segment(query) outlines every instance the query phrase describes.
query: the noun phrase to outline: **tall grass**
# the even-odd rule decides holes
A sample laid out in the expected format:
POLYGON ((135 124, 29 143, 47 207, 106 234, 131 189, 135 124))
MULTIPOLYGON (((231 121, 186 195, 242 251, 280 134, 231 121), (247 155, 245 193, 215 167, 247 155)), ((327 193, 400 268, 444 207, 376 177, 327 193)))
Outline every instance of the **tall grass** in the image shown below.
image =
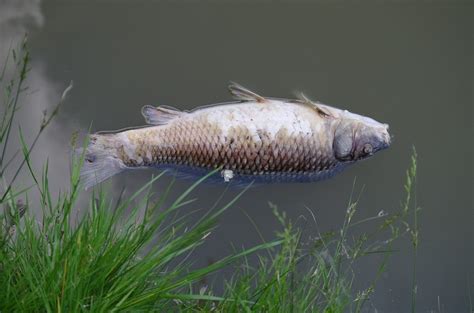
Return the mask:
MULTIPOLYGON (((69 189, 55 198, 51 195, 48 179, 48 162, 39 176, 30 163, 31 152, 44 130, 58 113, 70 86, 50 115, 44 115, 40 130, 28 145, 19 128, 20 140, 15 146, 9 145, 19 101, 25 88, 24 84, 29 68, 29 56, 25 43, 10 53, 12 59, 5 62, 5 66, 13 66, 12 77, 6 77, 5 67, 0 78, 4 94, 4 103, 0 128, 1 157, 0 162, 1 184, 0 261, 0 311, 95 312, 123 311, 262 312, 361 312, 369 300, 393 250, 392 245, 395 240, 406 233, 411 233, 415 249, 419 233, 408 222, 416 173, 416 158, 414 154, 405 187, 407 196, 399 212, 390 215, 382 214, 365 220, 355 221, 357 201, 349 201, 345 219, 339 232, 320 234, 317 238, 308 239, 302 229, 271 204, 281 227, 274 240, 240 251, 207 266, 194 268, 188 258, 203 242, 216 225, 218 217, 240 197, 242 193, 226 204, 205 214, 197 223, 191 224, 188 215, 177 217, 176 212, 193 201, 190 197, 194 190, 206 177, 196 182, 167 206, 170 187, 158 196, 153 193, 153 185, 161 175, 154 178, 130 197, 113 201, 103 189, 95 189, 87 207, 81 207, 77 200, 82 191, 79 174, 83 156, 72 158, 69 189), (374 278, 365 290, 353 291, 353 266, 357 259, 379 253, 384 256, 374 278), (210 285, 196 291, 199 281, 231 264, 235 267, 234 275, 224 282, 224 292, 217 296, 210 285), (381 220, 373 232, 353 237, 353 230, 370 220, 381 220), (15 182, 21 171, 29 172, 31 179, 30 187, 24 190, 17 190, 15 182), (40 195, 40 200, 30 204, 27 197, 34 187, 40 195), (8 154, 21 159, 13 169, 14 161, 4 159, 8 154), (41 219, 36 221, 32 208, 42 211, 41 219), (258 263, 251 262, 248 256, 257 252, 258 263), (79 211, 86 213, 74 222, 79 211), (8 180, 5 173, 12 173, 8 180)), ((308 216, 314 217, 308 208, 308 216)), ((415 279, 412 290, 416 290, 415 279)))

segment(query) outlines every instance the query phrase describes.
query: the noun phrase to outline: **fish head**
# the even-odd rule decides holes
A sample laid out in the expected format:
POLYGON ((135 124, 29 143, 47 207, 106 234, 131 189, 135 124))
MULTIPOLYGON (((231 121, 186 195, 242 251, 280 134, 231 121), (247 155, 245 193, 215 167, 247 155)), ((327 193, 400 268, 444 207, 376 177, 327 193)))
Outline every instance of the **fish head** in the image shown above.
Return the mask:
POLYGON ((391 139, 388 131, 389 127, 388 124, 384 124, 367 117, 345 111, 341 111, 335 133, 333 144, 334 154, 337 160, 344 162, 352 162, 367 158, 379 151, 390 147, 391 139))

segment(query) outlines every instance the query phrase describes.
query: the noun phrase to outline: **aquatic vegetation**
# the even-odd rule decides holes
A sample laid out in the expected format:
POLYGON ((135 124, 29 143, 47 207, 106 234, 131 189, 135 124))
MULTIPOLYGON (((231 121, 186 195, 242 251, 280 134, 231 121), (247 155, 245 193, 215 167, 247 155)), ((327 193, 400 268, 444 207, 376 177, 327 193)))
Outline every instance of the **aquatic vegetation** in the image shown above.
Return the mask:
MULTIPOLYGON (((31 165, 30 155, 39 137, 58 113, 69 87, 51 114, 45 116, 37 135, 29 145, 21 135, 17 153, 7 153, 13 146, 10 134, 29 66, 29 55, 24 42, 19 50, 12 50, 12 64, 16 69, 11 80, 2 74, 0 83, 4 86, 4 104, 0 129, 1 156, 0 167, 2 184, 0 190, 0 312, 22 311, 73 312, 145 311, 286 312, 359 312, 369 303, 377 282, 387 265, 394 241, 404 235, 410 235, 415 249, 418 242, 418 229, 407 222, 409 216, 419 209, 413 210, 413 195, 416 173, 416 154, 413 155, 405 186, 407 196, 399 211, 389 214, 383 212, 366 220, 356 220, 357 200, 350 200, 346 210, 346 216, 339 231, 320 234, 315 238, 309 236, 274 205, 270 205, 281 225, 274 240, 235 253, 209 265, 197 268, 192 267, 189 257, 205 240, 217 224, 220 214, 234 204, 245 191, 245 189, 231 201, 205 213, 197 223, 190 223, 189 215, 175 215, 183 207, 193 202, 191 196, 196 187, 214 172, 197 181, 168 205, 172 184, 158 195, 154 194, 152 186, 162 176, 157 176, 129 197, 120 197, 114 201, 104 189, 94 189, 87 206, 79 205, 78 198, 81 192, 80 169, 86 153, 73 158, 70 173, 70 187, 55 198, 51 194, 48 178, 49 166, 45 164, 43 172, 39 175, 31 165), (378 253, 384 257, 373 278, 365 290, 355 291, 352 287, 354 262, 378 253), (203 286, 199 281, 228 266, 235 267, 234 275, 229 279, 220 278, 224 283, 224 291, 218 294, 212 286, 203 286), (30 173, 30 188, 17 190, 15 182, 21 170, 30 173), (379 220, 372 233, 355 234, 354 229, 367 222, 379 220), (30 203, 28 195, 32 190, 37 190, 40 195, 38 202, 30 203), (21 160, 15 169, 6 155, 13 155, 21 160), (33 206, 42 212, 39 221, 32 211, 33 206), (259 262, 251 262, 250 255, 257 256, 259 262)), ((308 208, 308 218, 312 220, 312 212, 308 208)))

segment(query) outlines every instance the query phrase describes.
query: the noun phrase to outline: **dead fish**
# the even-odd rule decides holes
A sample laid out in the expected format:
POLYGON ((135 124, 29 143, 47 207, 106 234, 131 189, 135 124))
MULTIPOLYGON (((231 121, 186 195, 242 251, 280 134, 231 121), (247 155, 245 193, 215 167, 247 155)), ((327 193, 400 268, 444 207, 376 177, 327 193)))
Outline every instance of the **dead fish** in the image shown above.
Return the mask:
POLYGON ((85 153, 85 160, 80 175, 86 189, 125 170, 147 167, 155 167, 161 169, 172 169, 178 174, 197 178, 216 169, 221 169, 219 181, 226 182, 246 183, 252 181, 259 183, 288 182, 312 182, 331 177, 348 165, 371 156, 390 145, 388 126, 366 117, 310 100, 300 93, 295 100, 264 97, 235 83, 230 83, 229 90, 236 101, 200 107, 188 112, 165 106, 143 106, 142 113, 148 126, 92 135, 85 153))

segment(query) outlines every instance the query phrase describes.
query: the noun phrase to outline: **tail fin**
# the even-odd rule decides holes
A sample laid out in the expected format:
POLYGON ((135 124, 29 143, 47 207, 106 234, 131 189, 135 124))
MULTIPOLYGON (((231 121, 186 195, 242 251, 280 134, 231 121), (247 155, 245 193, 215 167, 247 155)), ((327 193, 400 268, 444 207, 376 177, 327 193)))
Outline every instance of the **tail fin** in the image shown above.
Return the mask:
POLYGON ((81 181, 86 189, 90 188, 97 184, 102 182, 114 175, 119 173, 125 169, 126 167, 121 159, 117 156, 117 149, 120 145, 115 134, 94 134, 90 136, 90 141, 85 153, 83 166, 80 173, 81 181))

